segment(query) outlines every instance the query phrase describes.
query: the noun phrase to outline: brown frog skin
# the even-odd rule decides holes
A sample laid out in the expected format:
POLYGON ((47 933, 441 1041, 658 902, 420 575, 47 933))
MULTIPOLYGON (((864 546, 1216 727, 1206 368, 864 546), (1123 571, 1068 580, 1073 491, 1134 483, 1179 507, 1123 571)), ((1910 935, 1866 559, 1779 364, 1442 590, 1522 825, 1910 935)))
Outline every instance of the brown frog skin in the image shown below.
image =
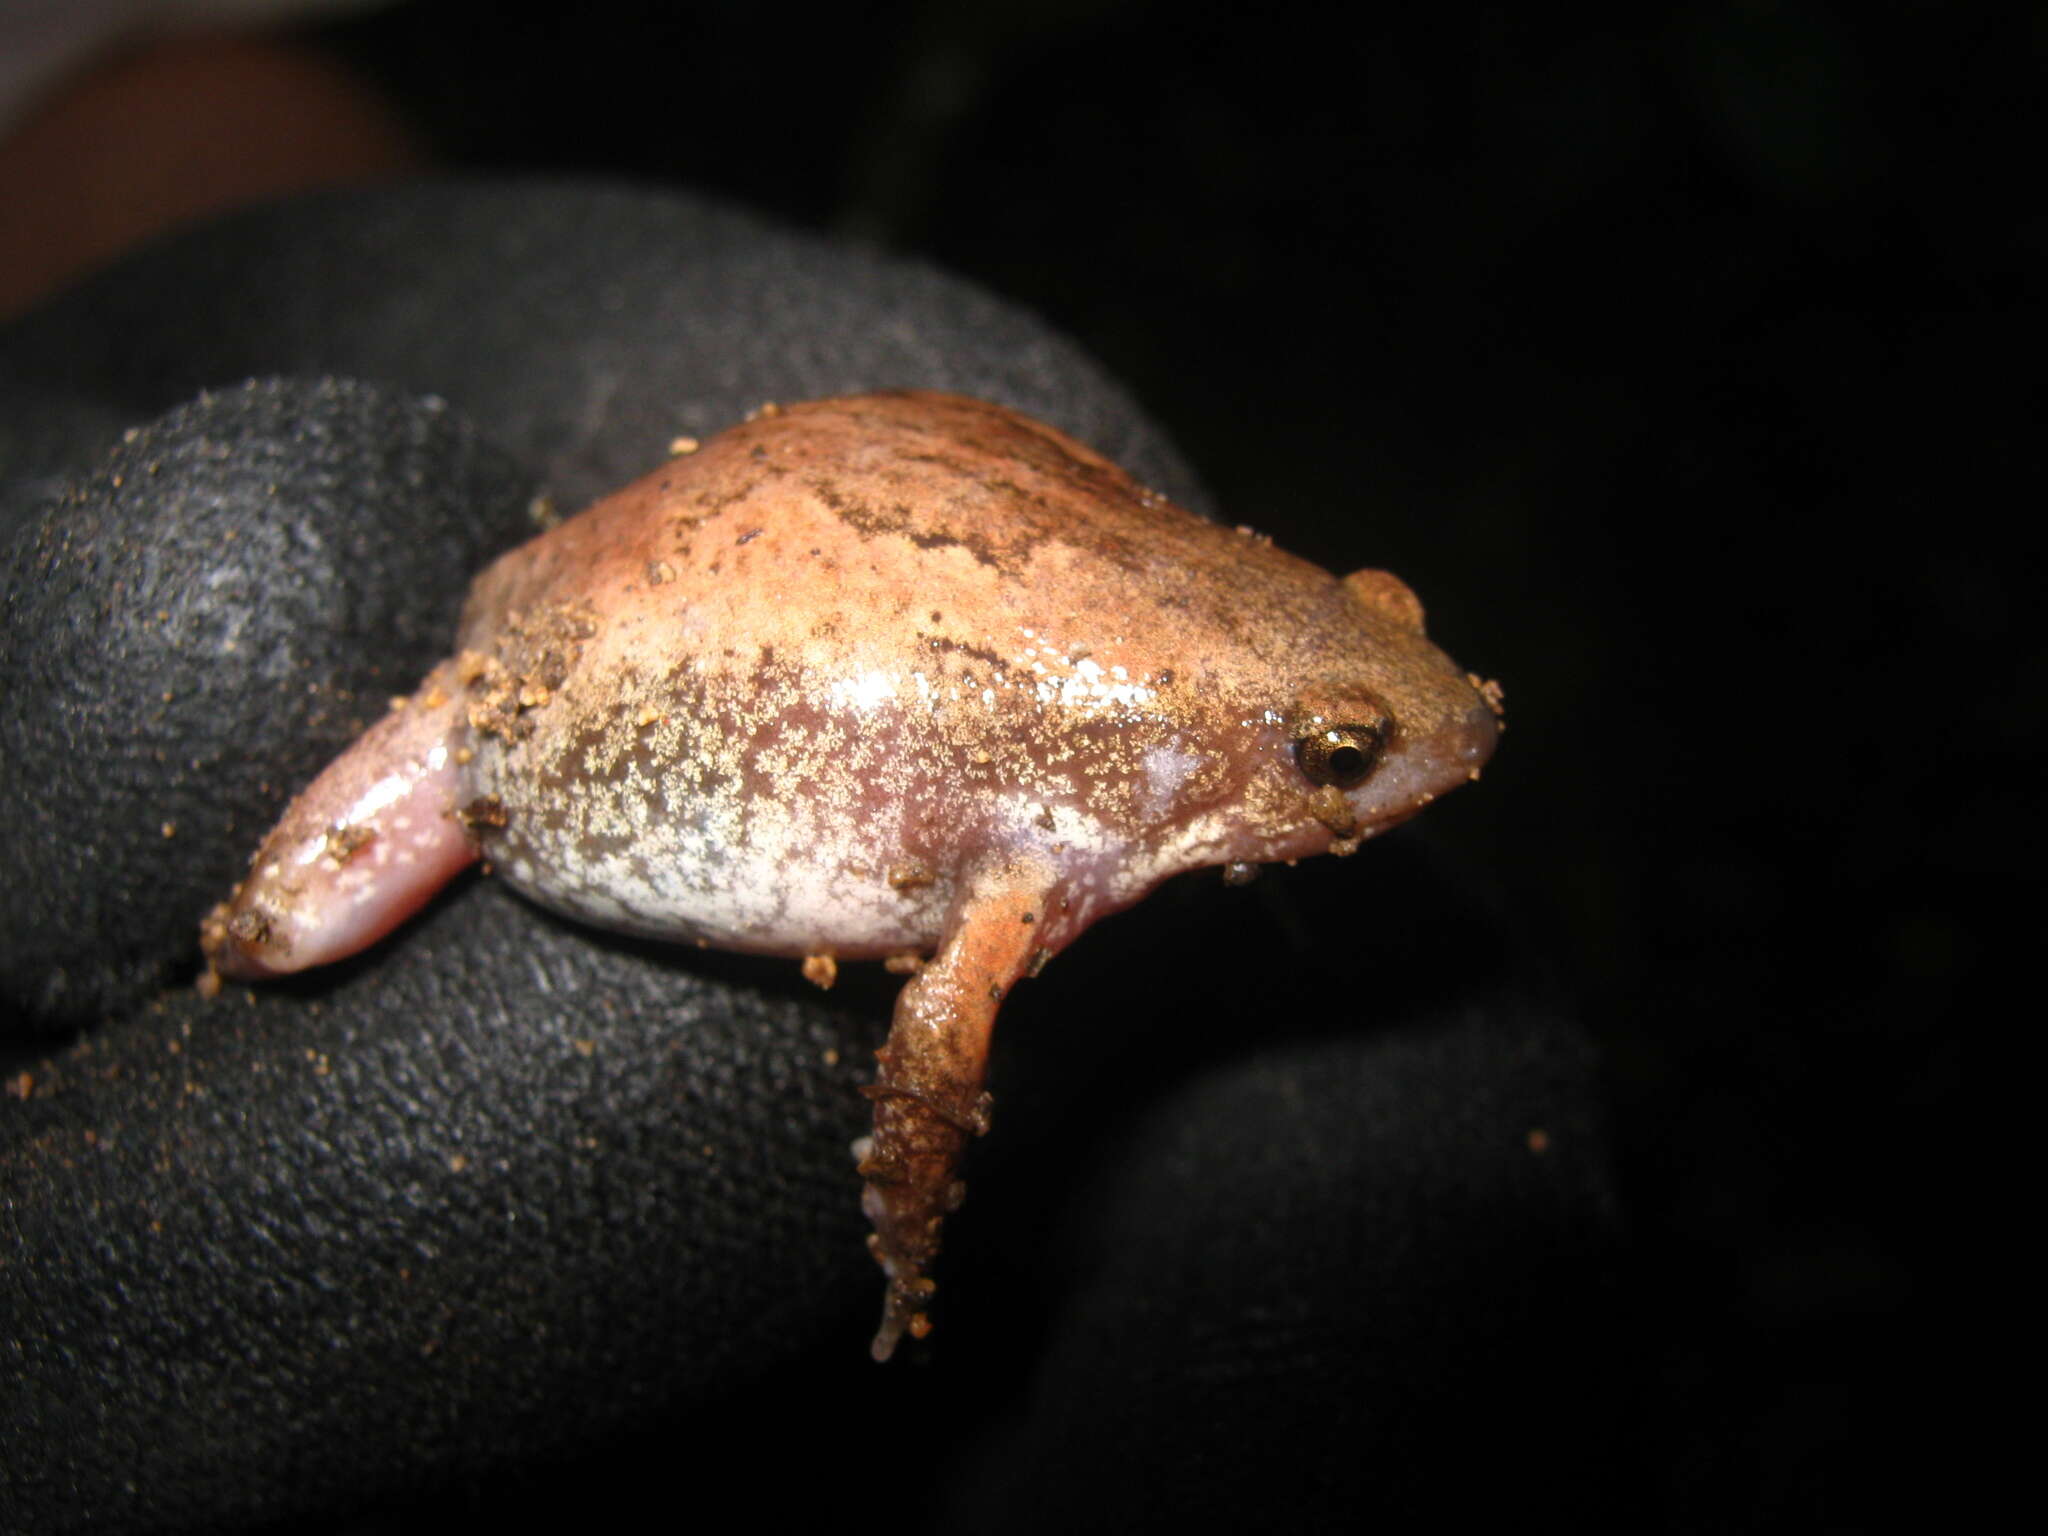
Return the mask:
POLYGON ((478 856, 534 902, 590 923, 661 938, 806 958, 806 974, 828 983, 836 961, 881 958, 910 971, 873 1087, 874 1131, 858 1145, 871 1248, 888 1281, 875 1358, 928 1329, 929 1274, 967 1143, 988 1127, 985 1063, 1001 999, 1091 925, 1180 871, 1346 853, 1476 774, 1495 744, 1498 690, 1463 673, 1425 638, 1420 603, 1392 575, 1366 570, 1340 580, 1250 533, 1197 520, 1061 433, 997 404, 909 391, 768 408, 496 561, 472 586, 455 653, 296 799, 201 936, 215 973, 257 978, 330 962, 375 942, 478 856))

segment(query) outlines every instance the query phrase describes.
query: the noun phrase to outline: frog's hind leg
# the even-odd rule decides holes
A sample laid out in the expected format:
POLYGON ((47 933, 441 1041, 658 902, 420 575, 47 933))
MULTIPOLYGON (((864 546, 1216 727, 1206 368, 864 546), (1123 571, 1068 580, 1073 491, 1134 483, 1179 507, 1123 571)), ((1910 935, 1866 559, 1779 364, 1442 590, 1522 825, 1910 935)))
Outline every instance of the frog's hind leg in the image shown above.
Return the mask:
POLYGON ((337 960, 366 947, 402 922, 479 854, 459 803, 463 785, 468 697, 452 662, 442 664, 336 759, 293 801, 258 853, 244 882, 202 923, 201 942, 214 976, 255 977, 291 972, 337 960))
POLYGON ((866 1091, 874 1102, 874 1123, 858 1170, 865 1180, 863 1207, 874 1228, 868 1246, 888 1278, 882 1322, 870 1350, 877 1361, 889 1359, 903 1333, 922 1338, 931 1328, 925 1307, 935 1287, 926 1271, 939 1249, 942 1222, 965 1195, 958 1174, 969 1140, 987 1130, 990 1100, 983 1087, 993 1026, 1003 996, 1032 967, 1051 884, 1049 870, 1027 863, 980 882, 963 903, 938 954, 900 993, 876 1083, 866 1091))

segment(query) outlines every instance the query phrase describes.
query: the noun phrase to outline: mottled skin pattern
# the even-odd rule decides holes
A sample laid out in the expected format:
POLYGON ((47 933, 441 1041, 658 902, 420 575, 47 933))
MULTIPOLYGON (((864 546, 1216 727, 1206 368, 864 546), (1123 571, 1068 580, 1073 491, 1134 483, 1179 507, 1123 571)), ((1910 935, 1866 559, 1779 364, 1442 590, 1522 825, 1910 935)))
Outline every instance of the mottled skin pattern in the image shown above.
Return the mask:
POLYGON ((1336 579, 1248 532, 1200 522, 1056 431, 992 403, 902 392, 767 409, 499 560, 474 583, 455 654, 296 802, 204 939, 220 972, 254 976, 313 965, 371 943, 477 852, 534 901, 602 926, 737 949, 923 966, 903 990, 874 1088, 874 1131, 861 1148, 872 1247, 890 1281, 876 1357, 927 1327, 928 1270, 967 1142, 986 1127, 988 1041, 1001 997, 1089 926, 1180 870, 1346 852, 1475 774, 1496 740, 1497 691, 1466 676, 1424 638, 1419 603, 1385 572, 1336 579))

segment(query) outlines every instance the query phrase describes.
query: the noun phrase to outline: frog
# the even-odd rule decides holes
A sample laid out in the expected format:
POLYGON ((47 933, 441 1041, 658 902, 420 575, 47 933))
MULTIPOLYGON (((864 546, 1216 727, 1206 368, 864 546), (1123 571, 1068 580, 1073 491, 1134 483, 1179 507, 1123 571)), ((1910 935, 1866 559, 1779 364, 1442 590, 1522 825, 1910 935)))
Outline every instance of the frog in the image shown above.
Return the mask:
POLYGON ((707 441, 680 440, 654 471, 497 559, 472 583, 451 653, 293 799, 232 892, 200 925, 206 985, 291 974, 364 951, 477 861, 536 905, 585 924, 682 944, 801 959, 805 976, 829 986, 841 962, 880 961, 905 976, 870 1084, 872 1126, 854 1145, 870 1250, 885 1279, 875 1360, 930 1332, 942 1225, 963 1199, 966 1149, 990 1129, 989 1045, 1004 1000, 1089 928, 1182 872, 1220 866, 1228 880, 1325 852, 1343 856, 1480 774, 1502 730, 1499 686, 1462 670, 1426 637, 1422 604, 1398 577, 1370 568, 1339 578, 1254 532, 1187 512, 1076 438, 1006 405, 931 390, 898 390, 763 407, 707 441))

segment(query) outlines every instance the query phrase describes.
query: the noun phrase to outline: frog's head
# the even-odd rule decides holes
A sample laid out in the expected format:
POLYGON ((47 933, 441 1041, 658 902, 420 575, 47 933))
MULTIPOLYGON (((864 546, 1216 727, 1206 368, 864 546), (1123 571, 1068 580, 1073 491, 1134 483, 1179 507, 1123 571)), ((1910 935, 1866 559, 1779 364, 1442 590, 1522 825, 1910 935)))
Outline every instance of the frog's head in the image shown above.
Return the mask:
POLYGON ((1092 756, 1107 792, 1096 805, 1062 806, 1025 793, 1011 807, 1004 847, 1032 841, 1086 893, 1074 922, 1047 936, 1055 945, 1095 916, 1128 904, 1171 874, 1209 866, 1245 866, 1355 850, 1363 841, 1419 812, 1444 793, 1477 777, 1499 735, 1499 689, 1462 671, 1425 636, 1421 604, 1402 582, 1382 571, 1360 571, 1342 580, 1264 545, 1238 540, 1209 563, 1183 555, 1171 604, 1161 606, 1151 656, 1174 663, 1129 669, 1147 680, 1126 718, 1063 728, 1034 750, 1034 756, 1067 765, 1092 756))
POLYGON ((1237 830, 1244 860, 1290 859, 1325 851, 1349 853, 1362 841, 1414 815, 1450 789, 1477 777, 1499 736, 1500 689, 1462 671, 1426 638, 1421 605, 1409 588, 1387 572, 1363 569, 1342 580, 1324 622, 1313 626, 1292 673, 1293 689, 1239 726, 1248 776, 1237 830))
POLYGON ((1156 776, 1172 776, 1174 792, 1157 797, 1172 808, 1153 831, 1151 874, 1216 864, 1247 865, 1349 851, 1478 775, 1499 737, 1499 689, 1462 671, 1425 636, 1421 604, 1403 583, 1383 571, 1360 571, 1340 581, 1295 560, 1262 572, 1263 560, 1240 565, 1241 578, 1257 588, 1261 573, 1276 577, 1237 611, 1231 665, 1218 665, 1182 702, 1179 750, 1152 754, 1146 766, 1156 776))

